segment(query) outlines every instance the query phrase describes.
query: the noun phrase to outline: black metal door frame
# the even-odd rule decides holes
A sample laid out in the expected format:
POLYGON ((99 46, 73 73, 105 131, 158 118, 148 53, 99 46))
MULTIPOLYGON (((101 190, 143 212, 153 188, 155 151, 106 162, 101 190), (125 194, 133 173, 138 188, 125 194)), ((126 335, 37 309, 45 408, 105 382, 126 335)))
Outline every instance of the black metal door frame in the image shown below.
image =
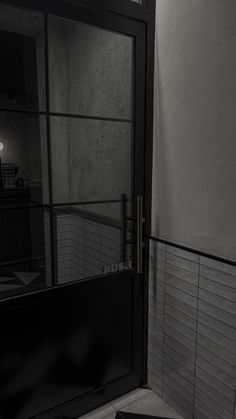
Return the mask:
MULTIPOLYGON (((155 0, 146 0, 145 7, 127 0, 40 0, 32 2, 32 0, 9 0, 0 2, 7 5, 43 12, 47 23, 47 14, 59 16, 124 34, 133 37, 135 45, 135 60, 134 82, 135 111, 134 130, 135 139, 133 176, 134 180, 134 209, 136 205, 136 195, 143 195, 145 204, 144 215, 146 219, 145 235, 149 237, 151 230, 151 204, 152 150, 153 97, 154 44, 155 12, 155 0)), ((138 378, 136 386, 146 384, 147 342, 147 318, 148 250, 146 246, 145 255, 144 273, 137 276, 133 283, 134 303, 133 336, 134 341, 133 365, 135 374, 138 378)), ((118 395, 132 389, 134 385, 133 378, 128 376, 118 379, 114 382, 83 397, 69 402, 37 417, 37 418, 52 419, 56 418, 58 414, 74 415, 78 410, 82 413, 90 410, 102 404, 102 400, 111 400, 118 395)), ((20 296, 0 302, 0 312, 26 306, 34 302, 57 298, 62 295, 69 294, 87 286, 90 279, 78 283, 54 287, 33 293, 20 296)), ((47 106, 46 114, 48 121, 48 132, 50 138, 49 111, 49 106, 47 106)), ((48 105, 49 105, 49 80, 46 76, 48 105)), ((53 211, 52 200, 48 208, 53 211)), ((46 59, 46 72, 48 72, 48 64, 46 59)), ((125 275, 129 276, 129 274, 120 273, 115 275, 125 275)), ((99 282, 99 278, 95 278, 95 282, 99 282)), ((46 27, 46 38, 47 36, 47 24, 46 27)))

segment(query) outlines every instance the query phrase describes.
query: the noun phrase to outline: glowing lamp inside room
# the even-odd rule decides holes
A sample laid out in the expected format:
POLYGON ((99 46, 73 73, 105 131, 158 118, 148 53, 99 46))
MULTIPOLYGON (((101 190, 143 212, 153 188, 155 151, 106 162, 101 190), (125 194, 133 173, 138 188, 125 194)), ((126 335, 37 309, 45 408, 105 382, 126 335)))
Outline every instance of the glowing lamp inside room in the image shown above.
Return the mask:
POLYGON ((0 143, 0 151, 2 151, 4 147, 3 143, 1 141, 0 143))

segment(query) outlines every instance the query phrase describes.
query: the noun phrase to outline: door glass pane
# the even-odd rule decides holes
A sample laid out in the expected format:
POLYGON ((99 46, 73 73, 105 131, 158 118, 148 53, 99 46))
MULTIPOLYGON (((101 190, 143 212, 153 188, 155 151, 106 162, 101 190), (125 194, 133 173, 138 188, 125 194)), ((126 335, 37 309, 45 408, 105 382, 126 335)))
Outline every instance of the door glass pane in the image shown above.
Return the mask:
POLYGON ((130 199, 131 195, 131 174, 132 170, 131 149, 131 124, 122 122, 101 121, 88 119, 83 119, 60 117, 51 117, 51 134, 53 182, 53 199, 54 203, 62 203, 109 200, 120 199, 120 195, 125 193, 130 199))
POLYGON ((45 110, 45 93, 44 82, 45 78, 44 51, 44 22, 43 15, 1 5, 0 6, 0 54, 1 58, 0 75, 0 109, 14 109, 45 110))
POLYGON ((131 244, 132 236, 132 232, 127 224, 125 233, 123 227, 122 202, 109 203, 109 212, 107 204, 92 204, 84 206, 74 205, 56 208, 54 212, 54 217, 56 228, 56 239, 58 259, 57 263, 58 271, 58 283, 61 284, 79 280, 100 275, 115 273, 129 270, 133 268, 132 257, 132 248, 131 244))
POLYGON ((50 225, 50 219, 48 211, 40 209, 25 208, 23 209, 0 210, 0 235, 1 239, 0 252, 0 299, 9 297, 15 295, 38 290, 46 287, 51 286, 50 225))
POLYGON ((49 62, 50 84, 50 111, 64 114, 50 117, 53 204, 58 206, 54 209, 54 223, 56 230, 58 280, 59 284, 100 275, 132 269, 132 232, 126 217, 132 218, 133 167, 132 160, 133 135, 132 114, 132 74, 133 40, 129 37, 76 22, 49 17, 49 62))
POLYGON ((0 203, 0 207, 7 206, 31 205, 44 203, 48 203, 48 172, 46 126, 45 116, 36 116, 32 114, 0 111, 0 203))
POLYGON ((79 23, 57 18, 49 17, 49 61, 50 83, 50 112, 97 116, 104 118, 112 118, 131 119, 132 61, 132 38, 79 23))

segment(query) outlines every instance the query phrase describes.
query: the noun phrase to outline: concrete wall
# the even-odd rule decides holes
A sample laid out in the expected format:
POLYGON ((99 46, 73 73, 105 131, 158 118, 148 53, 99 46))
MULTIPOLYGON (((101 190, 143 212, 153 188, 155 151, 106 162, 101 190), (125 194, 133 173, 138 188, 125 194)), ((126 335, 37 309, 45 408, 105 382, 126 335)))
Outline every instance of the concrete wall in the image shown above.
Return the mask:
POLYGON ((68 118, 62 117, 52 118, 51 129, 52 138, 53 182, 54 202, 65 202, 88 201, 110 199, 119 199, 121 193, 130 194, 131 182, 131 122, 94 120, 90 117, 125 119, 131 120, 132 56, 132 42, 131 38, 74 22, 51 18, 49 28, 50 74, 50 111, 68 114, 68 118), (69 115, 85 116, 85 118, 70 118, 69 115))
POLYGON ((155 76, 155 121, 153 207, 153 220, 152 235, 220 256, 236 260, 236 165, 236 114, 236 1, 229 0, 157 0, 156 65, 155 76))

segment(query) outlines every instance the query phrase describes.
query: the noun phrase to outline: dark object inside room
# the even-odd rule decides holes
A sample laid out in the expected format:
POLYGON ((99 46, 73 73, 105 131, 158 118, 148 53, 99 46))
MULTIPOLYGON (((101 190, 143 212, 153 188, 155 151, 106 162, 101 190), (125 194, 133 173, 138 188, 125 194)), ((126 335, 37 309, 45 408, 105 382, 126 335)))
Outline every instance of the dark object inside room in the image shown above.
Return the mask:
POLYGON ((6 31, 0 31, 0 54, 1 58, 0 75, 0 102, 1 108, 20 108, 37 109, 38 105, 37 71, 36 48, 35 39, 32 37, 6 31))

